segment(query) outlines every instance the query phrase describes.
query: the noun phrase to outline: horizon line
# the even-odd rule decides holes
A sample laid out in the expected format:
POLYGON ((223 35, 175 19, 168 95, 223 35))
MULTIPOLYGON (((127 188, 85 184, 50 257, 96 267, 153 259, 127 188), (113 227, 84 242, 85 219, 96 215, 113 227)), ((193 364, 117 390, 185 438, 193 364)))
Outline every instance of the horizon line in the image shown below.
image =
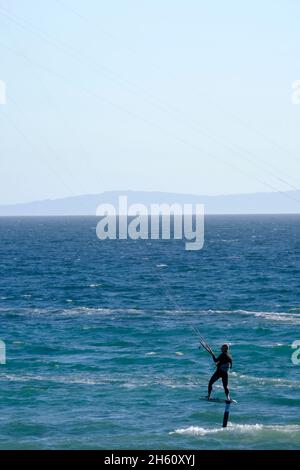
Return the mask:
POLYGON ((154 193, 159 194, 175 194, 181 196, 189 196, 210 198, 225 197, 243 196, 266 195, 276 195, 300 192, 300 189, 297 190, 271 191, 247 192, 243 193, 231 193, 225 194, 223 193, 211 195, 207 194, 202 194, 179 192, 170 191, 152 190, 133 190, 127 189, 125 190, 108 190, 98 193, 90 193, 67 196, 56 197, 52 198, 37 199, 23 202, 5 203, 0 203, 0 207, 6 206, 13 206, 46 202, 50 201, 54 202, 55 201, 78 198, 79 197, 100 196, 100 195, 112 193, 145 193, 150 194, 154 193))

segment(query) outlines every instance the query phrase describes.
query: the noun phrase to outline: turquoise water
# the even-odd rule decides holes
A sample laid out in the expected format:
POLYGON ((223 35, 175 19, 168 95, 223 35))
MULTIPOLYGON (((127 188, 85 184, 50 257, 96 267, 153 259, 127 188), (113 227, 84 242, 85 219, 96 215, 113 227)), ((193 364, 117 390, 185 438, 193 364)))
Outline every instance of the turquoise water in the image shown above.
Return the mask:
MULTIPOLYGON (((0 338, 6 342, 8 363, 0 366, 0 449, 100 449, 104 448, 189 449, 300 449, 300 367, 291 362, 292 342, 300 339, 299 264, 300 216, 207 216, 204 249, 198 252, 186 252, 182 241, 99 241, 95 235, 96 218, 0 218, 1 245, 0 250, 0 338), (230 341, 234 364, 230 377, 231 394, 239 403, 232 405, 228 429, 221 429, 224 404, 204 402, 207 384, 214 367, 207 352, 198 349, 198 340, 191 327, 196 325, 216 352, 224 341, 230 341)), ((221 383, 214 386, 214 397, 224 397, 221 383)))

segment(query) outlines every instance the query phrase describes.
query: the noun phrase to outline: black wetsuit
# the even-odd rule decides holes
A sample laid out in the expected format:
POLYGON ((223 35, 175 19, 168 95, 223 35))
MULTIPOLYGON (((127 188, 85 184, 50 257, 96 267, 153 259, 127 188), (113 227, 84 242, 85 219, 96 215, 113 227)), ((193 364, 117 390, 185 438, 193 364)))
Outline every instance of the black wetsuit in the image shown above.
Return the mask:
POLYGON ((224 389, 226 396, 230 395, 229 394, 228 383, 228 368, 233 366, 232 365, 232 359, 229 353, 225 352, 223 352, 216 358, 214 355, 213 358, 214 362, 217 363, 217 370, 212 376, 209 382, 208 387, 208 395, 210 396, 212 390, 212 386, 218 379, 222 378, 222 381, 224 389))

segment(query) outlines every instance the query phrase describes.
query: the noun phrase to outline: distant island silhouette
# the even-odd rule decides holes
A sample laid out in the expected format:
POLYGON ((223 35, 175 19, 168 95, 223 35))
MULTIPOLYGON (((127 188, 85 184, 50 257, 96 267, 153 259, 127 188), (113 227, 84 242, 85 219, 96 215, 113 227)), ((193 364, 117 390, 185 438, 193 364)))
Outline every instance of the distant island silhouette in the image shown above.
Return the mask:
POLYGON ((177 203, 181 204, 186 203, 203 203, 205 206, 205 214, 300 214, 300 191, 272 192, 208 196, 191 194, 181 194, 166 192, 127 191, 110 191, 97 194, 76 196, 58 199, 50 199, 18 204, 0 205, 0 216, 33 216, 96 215, 96 208, 101 203, 110 203, 117 207, 118 203, 118 197, 125 194, 128 198, 128 204, 139 203, 149 206, 155 203, 177 203))

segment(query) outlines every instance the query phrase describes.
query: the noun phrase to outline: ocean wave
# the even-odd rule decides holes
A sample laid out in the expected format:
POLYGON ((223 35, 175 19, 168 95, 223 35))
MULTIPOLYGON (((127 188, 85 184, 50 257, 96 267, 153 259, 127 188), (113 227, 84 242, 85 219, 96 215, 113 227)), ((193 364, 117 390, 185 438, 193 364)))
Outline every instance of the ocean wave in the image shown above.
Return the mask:
POLYGON ((291 312, 295 312, 296 314, 300 314, 300 307, 295 307, 290 309, 291 312))
MULTIPOLYGON (((122 376, 112 377, 101 375, 64 375, 14 374, 1 373, 0 376, 0 381, 25 382, 33 382, 38 381, 69 384, 98 385, 112 385, 123 388, 140 388, 160 386, 175 389, 194 389, 200 387, 199 379, 193 376, 186 376, 179 379, 167 376, 163 376, 141 377, 133 378, 135 377, 122 376)), ((267 377, 257 377, 244 374, 240 374, 236 372, 231 372, 232 378, 258 385, 269 385, 275 387, 295 388, 300 390, 300 381, 294 381, 286 379, 267 377)), ((156 355, 153 351, 145 355, 149 357, 156 355)), ((216 390, 223 388, 220 384, 215 385, 216 390)))
POLYGON ((257 317, 261 317, 269 321, 273 321, 290 322, 299 325, 300 323, 300 314, 280 313, 279 313, 257 312, 253 314, 257 317))
POLYGON ((239 309, 240 310, 208 310, 207 313, 212 314, 237 315, 241 315, 259 317, 263 318, 269 321, 275 321, 290 322, 294 324, 300 324, 300 314, 298 313, 276 312, 243 310, 239 309))
MULTIPOLYGON (((225 315, 223 316, 231 315, 236 317, 237 315, 261 318, 268 321, 277 322, 279 321, 299 325, 300 323, 300 313, 275 312, 243 310, 212 310, 214 309, 202 310, 172 309, 153 309, 123 308, 95 307, 84 306, 72 307, 68 308, 50 307, 33 308, 27 307, 12 308, 6 307, 0 307, 0 312, 15 315, 65 315, 73 316, 85 314, 85 315, 136 314, 169 315, 189 315, 191 321, 193 316, 198 320, 200 316, 225 315)), ((75 299, 66 299, 66 302, 72 303, 75 299)), ((95 284, 89 287, 93 287, 99 286, 95 284)))
POLYGON ((91 378, 85 377, 48 376, 36 375, 30 374, 26 375, 4 374, 0 374, 0 380, 6 381, 19 382, 32 382, 36 381, 41 382, 48 382, 68 384, 75 384, 98 385, 103 385, 111 382, 111 380, 102 378, 97 380, 91 378))
POLYGON ((292 388, 300 388, 300 381, 294 381, 286 379, 271 377, 257 377, 249 375, 244 374, 240 374, 236 372, 231 372, 230 375, 239 379, 257 383, 262 385, 271 384, 276 387, 276 386, 292 388))
MULTIPOLYGON (((158 354, 157 352, 151 351, 146 353, 145 352, 145 356, 157 356, 158 354)), ((179 356, 184 356, 184 353, 180 351, 175 351, 174 354, 176 356, 181 357, 179 356)))
POLYGON ((47 382, 70 385, 74 384, 83 385, 113 385, 117 387, 129 389, 147 388, 158 386, 163 386, 169 388, 194 388, 199 386, 199 384, 191 378, 188 377, 181 381, 173 379, 172 377, 162 377, 158 376, 147 379, 143 377, 138 378, 122 377, 96 376, 98 377, 92 376, 76 375, 70 376, 29 374, 20 375, 3 373, 5 374, 0 374, 0 381, 23 382, 47 382))
POLYGON ((286 434, 295 435, 300 437, 300 425, 274 425, 252 424, 236 424, 228 423, 228 428, 222 428, 221 427, 215 428, 207 428, 196 426, 190 426, 186 428, 180 428, 173 431, 169 433, 170 435, 175 434, 194 436, 202 436, 214 434, 230 433, 237 434, 255 434, 259 433, 278 434, 286 434))
MULTIPOLYGON (((59 316, 67 316, 90 315, 96 315, 125 314, 141 314, 145 313, 145 310, 132 308, 117 308, 99 307, 95 307, 79 306, 81 307, 63 308, 30 308, 26 307, 22 308, 18 308, 0 307, 0 313, 12 315, 30 315, 37 316, 39 315, 44 316, 48 315, 59 316)), ((71 303, 75 301, 72 299, 66 299, 66 302, 71 303)))
POLYGON ((79 307, 70 309, 65 309, 60 312, 63 315, 78 315, 82 314, 87 315, 101 315, 101 314, 105 315, 118 314, 118 313, 123 314, 125 313, 130 314, 140 314, 144 313, 144 310, 140 309, 130 308, 119 308, 97 307, 89 307, 81 306, 83 307, 79 307))

